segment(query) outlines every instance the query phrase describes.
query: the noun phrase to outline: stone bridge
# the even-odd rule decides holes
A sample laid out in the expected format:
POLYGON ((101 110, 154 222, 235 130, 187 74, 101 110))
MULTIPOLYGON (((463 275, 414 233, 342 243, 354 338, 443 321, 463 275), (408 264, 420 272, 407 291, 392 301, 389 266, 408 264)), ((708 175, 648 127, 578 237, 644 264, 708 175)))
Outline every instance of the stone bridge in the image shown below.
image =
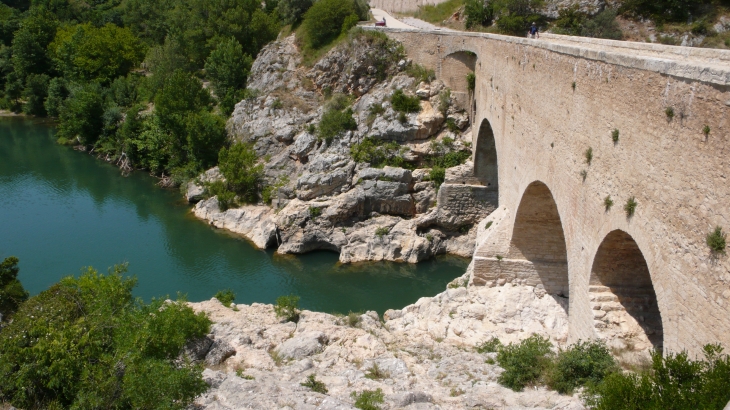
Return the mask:
POLYGON ((480 239, 474 257, 473 285, 528 284, 549 295, 566 308, 569 319, 569 341, 600 337, 628 350, 651 348, 699 353, 705 343, 719 343, 730 351, 730 257, 710 251, 705 236, 717 226, 730 229, 730 52, 551 35, 545 34, 538 40, 477 33, 386 29, 388 36, 401 42, 412 60, 431 69, 451 88, 459 103, 472 112, 475 177, 470 183, 493 192, 495 212, 479 225, 480 239), (470 92, 466 74, 475 73, 476 87, 470 92), (624 209, 630 200, 636 204, 632 216, 624 209))

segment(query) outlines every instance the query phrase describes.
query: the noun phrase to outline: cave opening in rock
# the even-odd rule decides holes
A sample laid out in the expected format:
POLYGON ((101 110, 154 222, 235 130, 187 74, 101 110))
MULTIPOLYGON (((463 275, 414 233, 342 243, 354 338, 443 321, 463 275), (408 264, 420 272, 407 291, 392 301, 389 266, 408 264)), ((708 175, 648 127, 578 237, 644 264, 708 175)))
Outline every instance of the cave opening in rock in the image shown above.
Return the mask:
POLYGON ((543 182, 535 181, 527 187, 523 195, 515 217, 515 221, 508 258, 515 261, 525 262, 515 266, 514 276, 523 284, 534 286, 539 289, 544 289, 546 293, 554 297, 567 312, 568 308, 569 284, 566 242, 560 217, 556 203, 550 190, 543 182))
POLYGON ((662 350, 663 344, 663 328, 655 291, 646 260, 634 239, 627 232, 615 230, 608 234, 599 247, 592 266, 589 291, 597 333, 599 337, 611 343, 613 347, 637 351, 652 349, 662 350))

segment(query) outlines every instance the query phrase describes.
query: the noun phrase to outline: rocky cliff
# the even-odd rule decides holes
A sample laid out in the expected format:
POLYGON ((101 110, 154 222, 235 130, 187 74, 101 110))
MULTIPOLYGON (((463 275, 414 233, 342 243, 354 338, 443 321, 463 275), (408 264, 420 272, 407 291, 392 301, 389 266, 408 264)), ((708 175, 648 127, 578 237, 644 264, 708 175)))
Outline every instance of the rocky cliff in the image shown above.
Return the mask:
MULTIPOLYGON (((252 144, 264 167, 266 184, 272 188, 271 204, 252 205, 222 211, 215 196, 198 202, 194 209, 195 215, 218 227, 241 233, 261 248, 277 245, 279 254, 299 254, 320 249, 339 252, 341 262, 389 260, 414 263, 442 253, 450 253, 468 257, 473 253, 476 230, 473 225, 494 209, 489 200, 475 199, 471 189, 439 189, 440 180, 432 175, 431 166, 446 158, 457 158, 447 165, 462 165, 446 170, 444 182, 461 183, 472 176, 470 120, 467 113, 455 107, 443 83, 413 66, 397 43, 377 34, 359 32, 333 49, 311 68, 304 67, 293 35, 272 43, 263 50, 252 67, 248 88, 257 90, 257 97, 239 102, 228 124, 229 134, 237 141, 252 144), (326 110, 350 106, 357 126, 332 138, 322 138, 317 126, 326 110), (420 111, 411 113, 397 112, 390 99, 398 89, 408 96, 418 96, 420 111), (411 75, 417 75, 431 82, 422 82, 411 75)), ((188 198, 192 203, 205 195, 200 182, 220 177, 214 168, 188 187, 188 198)))

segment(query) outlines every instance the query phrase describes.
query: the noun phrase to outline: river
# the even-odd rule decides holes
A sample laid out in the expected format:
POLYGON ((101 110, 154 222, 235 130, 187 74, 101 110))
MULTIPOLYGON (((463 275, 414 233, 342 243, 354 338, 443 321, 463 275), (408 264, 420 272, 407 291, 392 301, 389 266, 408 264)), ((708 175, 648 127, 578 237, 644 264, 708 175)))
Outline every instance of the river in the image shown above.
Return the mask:
POLYGON ((83 266, 92 266, 103 272, 113 265, 125 262, 129 264, 129 273, 139 280, 134 294, 145 299, 183 292, 191 302, 209 299, 219 290, 229 288, 236 292, 236 303, 273 303, 279 295, 294 294, 301 296, 300 306, 307 309, 328 312, 377 310, 381 315, 386 309, 401 308, 423 296, 432 296, 444 290, 446 283, 464 272, 468 260, 446 256, 414 265, 381 262, 350 265, 339 264, 336 253, 318 252, 300 256, 277 256, 273 250, 260 251, 241 238, 211 227, 195 218, 179 192, 160 189, 155 186, 156 180, 140 171, 124 178, 114 166, 56 143, 52 126, 30 119, 6 117, 0 119, 0 259, 13 255, 20 259, 20 281, 33 296, 65 276, 78 274, 83 266))

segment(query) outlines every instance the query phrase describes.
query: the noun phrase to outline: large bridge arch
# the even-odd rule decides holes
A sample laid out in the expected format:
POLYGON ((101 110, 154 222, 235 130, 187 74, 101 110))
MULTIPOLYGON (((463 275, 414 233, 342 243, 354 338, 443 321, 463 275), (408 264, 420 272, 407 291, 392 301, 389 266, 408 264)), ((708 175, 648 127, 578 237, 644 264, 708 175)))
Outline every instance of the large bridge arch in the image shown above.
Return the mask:
POLYGON ((479 183, 493 190, 498 190, 499 182, 498 157, 496 147, 496 141, 493 129, 488 119, 484 118, 481 123, 478 130, 476 141, 474 145, 474 175, 479 183))
POLYGON ((526 261, 524 270, 521 274, 526 276, 526 284, 545 289, 546 293, 556 298, 564 309, 568 312, 569 284, 568 260, 565 236, 558 208, 552 193, 546 184, 540 181, 535 181, 528 185, 523 194, 516 212, 512 235, 509 247, 508 259, 526 261))
POLYGON ((610 346, 618 350, 639 352, 654 349, 662 350, 664 343, 664 330, 658 300, 647 261, 644 254, 632 236, 623 230, 617 229, 607 234, 599 246, 592 262, 589 283, 590 302, 594 318, 595 332, 599 338, 607 341, 610 346))

